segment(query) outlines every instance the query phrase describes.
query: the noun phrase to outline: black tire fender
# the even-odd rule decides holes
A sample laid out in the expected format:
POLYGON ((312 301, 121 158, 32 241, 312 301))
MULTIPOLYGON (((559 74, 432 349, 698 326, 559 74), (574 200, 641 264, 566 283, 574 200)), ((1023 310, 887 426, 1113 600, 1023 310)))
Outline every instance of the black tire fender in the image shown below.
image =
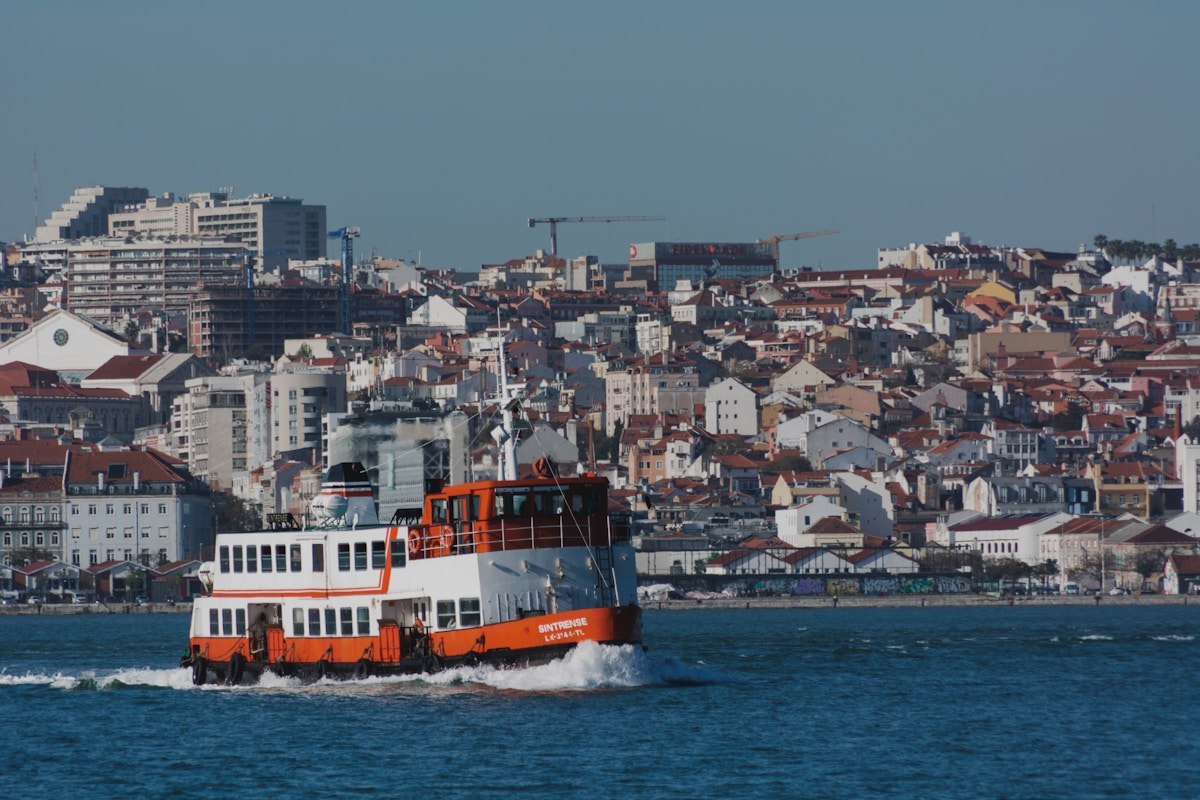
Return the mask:
POLYGON ((192 661, 192 681, 195 686, 203 686, 207 680, 207 662, 205 658, 201 656, 196 656, 192 661))
POLYGON ((239 684, 243 676, 246 664, 246 659, 240 652, 236 652, 231 655, 229 662, 229 669, 228 680, 229 684, 234 685, 239 684))

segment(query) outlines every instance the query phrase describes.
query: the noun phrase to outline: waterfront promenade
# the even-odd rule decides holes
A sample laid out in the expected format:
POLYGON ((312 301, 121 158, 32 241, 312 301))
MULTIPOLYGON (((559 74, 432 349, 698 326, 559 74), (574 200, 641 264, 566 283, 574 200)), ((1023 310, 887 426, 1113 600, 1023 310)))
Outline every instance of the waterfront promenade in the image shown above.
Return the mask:
POLYGON ((836 609, 890 607, 935 608, 939 607, 988 606, 999 608, 1029 606, 1105 606, 1156 605, 1189 605, 1200 608, 1200 598, 1181 595, 1162 595, 1158 594, 1089 596, 1081 595, 1059 595, 1000 597, 994 594, 872 595, 812 596, 776 596, 697 599, 645 600, 640 603, 646 609, 687 611, 700 608, 717 609, 778 608, 836 609))
MULTIPOLYGON (((928 608, 974 606, 990 607, 1069 606, 1091 606, 1172 605, 1200 607, 1200 597, 1153 594, 1093 596, 1079 595, 1046 595, 999 597, 993 594, 870 595, 816 596, 775 596, 712 598, 700 599, 645 600, 640 603, 644 609, 672 611, 683 611, 701 609, 795 608, 800 609, 842 609, 888 607, 899 608, 928 608)), ((0 606, 0 614, 14 615, 158 614, 163 613, 191 613, 191 603, 153 603, 140 605, 114 603, 110 604, 47 604, 42 606, 22 604, 0 606)))

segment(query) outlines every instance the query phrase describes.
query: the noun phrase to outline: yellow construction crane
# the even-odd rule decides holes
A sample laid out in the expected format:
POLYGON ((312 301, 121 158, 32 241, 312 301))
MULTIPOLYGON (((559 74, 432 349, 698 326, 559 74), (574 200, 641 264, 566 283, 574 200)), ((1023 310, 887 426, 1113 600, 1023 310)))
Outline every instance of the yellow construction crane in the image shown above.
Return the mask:
POLYGON ((783 241, 791 241, 829 235, 837 234, 838 230, 824 230, 771 236, 757 240, 757 243, 770 243, 773 247, 773 255, 777 268, 779 265, 779 243, 783 241))
POLYGON ((557 256, 557 224, 563 222, 657 222, 666 221, 666 217, 660 216, 594 216, 590 217, 559 217, 529 218, 526 223, 530 229, 541 223, 549 223, 550 229, 551 256, 557 256))

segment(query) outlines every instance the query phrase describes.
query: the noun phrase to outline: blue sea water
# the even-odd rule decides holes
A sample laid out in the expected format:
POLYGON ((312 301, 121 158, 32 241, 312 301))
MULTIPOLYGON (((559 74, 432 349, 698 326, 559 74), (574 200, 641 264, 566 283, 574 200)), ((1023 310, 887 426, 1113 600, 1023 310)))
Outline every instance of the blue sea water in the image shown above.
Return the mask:
POLYGON ((253 687, 191 686, 189 670, 176 667, 186 639, 187 615, 0 616, 0 795, 16 798, 482 798, 876 798, 1066 798, 1191 797, 1200 792, 1200 687, 1192 674, 1200 652, 1200 613, 1195 606, 1009 607, 646 611, 645 635, 650 651, 583 646, 562 662, 523 670, 464 669, 435 675, 306 685, 275 678, 253 687))

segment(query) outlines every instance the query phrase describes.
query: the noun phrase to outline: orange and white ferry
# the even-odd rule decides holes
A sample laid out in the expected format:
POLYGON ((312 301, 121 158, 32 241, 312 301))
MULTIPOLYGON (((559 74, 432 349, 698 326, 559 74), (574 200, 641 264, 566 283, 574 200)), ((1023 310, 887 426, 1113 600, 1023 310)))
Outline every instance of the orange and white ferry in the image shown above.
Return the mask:
POLYGON ((515 403, 507 402, 494 436, 501 447, 500 479, 427 487, 423 509, 379 525, 368 474, 360 464, 334 464, 314 504, 312 524, 296 525, 289 515, 272 515, 264 532, 218 534, 214 561, 201 566, 204 595, 195 599, 187 651, 181 663, 192 668, 193 683, 253 681, 265 671, 308 678, 421 672, 470 663, 527 664, 555 659, 583 641, 620 645, 641 643, 641 610, 636 602, 636 568, 628 521, 609 514, 607 479, 598 476, 558 477, 542 458, 535 466, 536 477, 517 480, 512 415, 515 403))
POLYGON ((257 680, 264 670, 311 679, 429 671, 469 663, 526 664, 555 659, 582 641, 610 644, 641 643, 641 610, 636 603, 636 572, 628 525, 608 514, 607 479, 591 475, 472 482, 428 492, 419 521, 394 518, 389 526, 376 525, 371 485, 361 464, 333 465, 313 506, 318 524, 303 528, 273 515, 271 531, 217 535, 214 561, 200 568, 206 593, 194 601, 188 651, 181 663, 192 668, 193 682, 257 680))

